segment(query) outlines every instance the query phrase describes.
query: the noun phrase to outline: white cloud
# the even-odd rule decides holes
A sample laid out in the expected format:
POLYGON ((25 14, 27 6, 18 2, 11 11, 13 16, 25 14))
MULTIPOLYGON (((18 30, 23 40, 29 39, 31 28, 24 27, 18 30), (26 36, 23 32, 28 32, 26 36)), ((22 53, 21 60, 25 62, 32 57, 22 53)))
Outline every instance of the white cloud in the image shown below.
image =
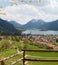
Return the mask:
POLYGON ((58 2, 57 2, 54 0, 50 0, 50 1, 49 5, 45 5, 47 6, 40 8, 47 14, 48 13, 54 15, 52 14, 57 15, 58 15, 58 2))
POLYGON ((39 13, 35 6, 33 6, 25 4, 26 5, 22 4, 21 5, 17 5, 16 7, 16 5, 12 6, 9 6, 4 9, 4 12, 6 12, 6 15, 0 16, 4 19, 10 20, 14 20, 22 24, 23 24, 34 18, 38 18, 37 17, 39 18, 40 14, 41 16, 40 11, 39 13))
POLYGON ((8 20, 13 20, 18 22, 19 23, 24 24, 30 20, 33 19, 42 19, 46 21, 50 21, 58 19, 58 2, 55 1, 57 0, 42 0, 44 1, 40 0, 42 1, 38 4, 38 7, 36 4, 36 7, 33 3, 32 5, 30 4, 23 4, 21 3, 17 5, 14 5, 5 7, 3 11, 7 14, 5 15, 0 15, 0 19, 1 18, 8 20))

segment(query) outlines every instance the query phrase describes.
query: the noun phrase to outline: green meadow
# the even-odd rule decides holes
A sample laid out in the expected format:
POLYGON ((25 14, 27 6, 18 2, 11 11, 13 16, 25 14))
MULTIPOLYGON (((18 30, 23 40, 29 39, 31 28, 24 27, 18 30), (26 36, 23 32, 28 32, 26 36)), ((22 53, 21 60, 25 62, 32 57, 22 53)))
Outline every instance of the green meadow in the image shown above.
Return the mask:
MULTIPOLYGON (((34 50, 47 49, 47 47, 46 46, 38 45, 37 43, 33 42, 28 42, 29 39, 24 38, 22 39, 19 37, 18 36, 14 37, 9 36, 7 37, 3 38, 5 39, 0 40, 0 60, 6 58, 7 57, 11 57, 9 56, 13 55, 17 53, 17 49, 18 47, 19 51, 22 51, 22 49, 28 49, 26 50, 30 49, 28 50, 34 50), (23 41, 25 42, 22 42, 23 41)), ((49 52, 45 53, 41 52, 43 53, 39 52, 41 53, 37 52, 26 52, 26 55, 28 55, 27 58, 28 58, 32 59, 30 58, 34 59, 38 59, 41 58, 39 59, 44 58, 48 58, 46 57, 54 59, 55 57, 57 60, 58 56, 58 53, 54 52, 50 52, 49 54, 49 52)), ((30 61, 30 63, 29 61, 27 65, 58 65, 58 62, 34 62, 30 61)), ((21 56, 23 55, 19 55, 17 56, 12 58, 3 62, 5 62, 5 65, 9 65, 13 62, 23 57, 21 56)), ((22 65, 22 61, 19 62, 14 65, 22 65)), ((49 48, 48 50, 50 50, 49 48)), ((1 64, 0 63, 0 65, 1 65, 1 64)))

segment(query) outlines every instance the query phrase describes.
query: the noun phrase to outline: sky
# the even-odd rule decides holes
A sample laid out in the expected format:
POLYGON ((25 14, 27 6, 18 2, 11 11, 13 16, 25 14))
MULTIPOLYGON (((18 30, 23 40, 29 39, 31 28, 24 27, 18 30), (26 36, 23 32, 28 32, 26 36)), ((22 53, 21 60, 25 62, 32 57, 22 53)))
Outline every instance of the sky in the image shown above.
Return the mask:
POLYGON ((32 0, 32 3, 31 0, 0 0, 0 18, 4 19, 5 20, 12 21, 16 21, 16 22, 21 24, 25 24, 31 20, 34 19, 41 19, 47 22, 52 22, 50 21, 57 20, 58 18, 58 0, 32 0))

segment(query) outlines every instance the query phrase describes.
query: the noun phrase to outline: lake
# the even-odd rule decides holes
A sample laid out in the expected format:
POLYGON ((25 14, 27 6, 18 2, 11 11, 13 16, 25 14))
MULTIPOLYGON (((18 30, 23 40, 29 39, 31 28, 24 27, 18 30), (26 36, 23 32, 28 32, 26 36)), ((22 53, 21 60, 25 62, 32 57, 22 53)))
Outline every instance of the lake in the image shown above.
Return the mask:
POLYGON ((38 35, 58 35, 58 31, 54 31, 50 30, 46 31, 41 31, 36 29, 34 30, 27 30, 22 32, 22 34, 27 34, 38 35))

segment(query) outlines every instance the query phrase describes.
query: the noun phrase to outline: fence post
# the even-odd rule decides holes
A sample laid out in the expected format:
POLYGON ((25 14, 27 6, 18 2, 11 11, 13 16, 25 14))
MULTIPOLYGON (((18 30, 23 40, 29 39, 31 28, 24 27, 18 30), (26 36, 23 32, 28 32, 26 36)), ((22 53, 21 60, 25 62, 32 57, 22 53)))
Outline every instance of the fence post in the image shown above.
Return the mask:
POLYGON ((23 65, 25 65, 25 50, 23 50, 23 65))
POLYGON ((5 65, 4 61, 2 59, 1 64, 1 65, 5 65))

